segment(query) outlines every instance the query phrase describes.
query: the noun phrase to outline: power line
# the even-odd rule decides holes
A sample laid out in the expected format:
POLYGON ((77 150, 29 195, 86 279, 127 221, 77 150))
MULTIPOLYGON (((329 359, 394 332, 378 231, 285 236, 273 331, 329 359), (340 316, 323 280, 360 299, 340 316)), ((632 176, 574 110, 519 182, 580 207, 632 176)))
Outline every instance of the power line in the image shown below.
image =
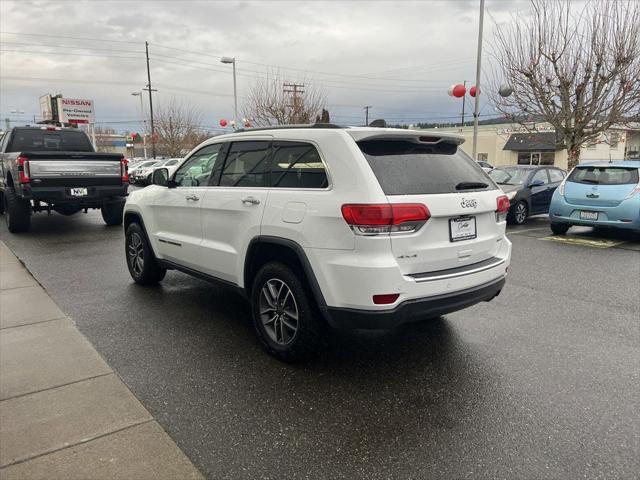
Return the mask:
POLYGON ((0 34, 23 36, 48 37, 46 38, 62 38, 76 40, 94 41, 103 42, 115 43, 136 44, 141 44, 141 41, 129 41, 121 40, 103 39, 84 37, 80 37, 60 35, 48 34, 36 33, 16 32, 0 31, 0 34))

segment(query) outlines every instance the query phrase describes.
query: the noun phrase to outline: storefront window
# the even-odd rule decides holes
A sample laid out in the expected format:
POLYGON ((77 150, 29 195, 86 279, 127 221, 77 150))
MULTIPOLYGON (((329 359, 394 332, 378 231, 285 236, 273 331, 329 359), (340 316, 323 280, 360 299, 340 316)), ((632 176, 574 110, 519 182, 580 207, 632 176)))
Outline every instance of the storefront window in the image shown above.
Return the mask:
POLYGON ((555 152, 518 152, 518 165, 553 165, 555 158, 555 152))

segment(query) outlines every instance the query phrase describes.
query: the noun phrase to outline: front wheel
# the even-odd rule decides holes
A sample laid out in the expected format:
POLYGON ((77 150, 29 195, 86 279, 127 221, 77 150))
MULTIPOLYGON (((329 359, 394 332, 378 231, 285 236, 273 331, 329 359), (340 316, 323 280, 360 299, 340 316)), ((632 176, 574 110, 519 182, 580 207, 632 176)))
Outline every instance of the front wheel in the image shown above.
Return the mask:
POLYGON ((166 269, 160 266, 157 261, 144 231, 140 225, 136 223, 132 223, 127 229, 125 236, 125 250, 128 269, 133 280, 137 283, 143 285, 149 285, 156 284, 162 280, 166 274, 166 269))
POLYGON ((121 225, 123 220, 123 216, 124 202, 108 202, 104 203, 101 209, 102 216, 105 223, 110 226, 121 225))
POLYGON ((516 203, 510 210, 507 218, 509 222, 513 224, 520 225, 524 224, 528 215, 528 207, 526 202, 521 200, 516 203))
POLYGON ((324 333, 319 315, 308 287, 303 277, 288 266, 278 262, 269 262, 260 269, 254 280, 251 296, 251 302, 254 325, 262 344, 268 353, 285 362, 295 362, 307 359, 316 354, 322 344, 324 333))
POLYGON ((554 235, 565 235, 569 229, 570 225, 563 223, 552 223, 551 222, 550 227, 554 235))
POLYGON ((3 196, 4 209, 5 213, 5 218, 8 230, 13 233, 25 232, 29 230, 31 221, 31 205, 30 201, 22 199, 16 195, 15 190, 10 187, 5 189, 3 196))

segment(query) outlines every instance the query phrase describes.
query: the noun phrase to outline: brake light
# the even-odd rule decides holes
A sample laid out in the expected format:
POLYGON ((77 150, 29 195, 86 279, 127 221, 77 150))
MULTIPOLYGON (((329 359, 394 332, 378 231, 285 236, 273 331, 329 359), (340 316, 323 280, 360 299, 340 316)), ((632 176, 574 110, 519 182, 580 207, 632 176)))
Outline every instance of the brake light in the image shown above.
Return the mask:
POLYGON ((365 235, 373 235, 393 233, 411 233, 417 231, 431 216, 427 207, 422 204, 344 204, 341 209, 343 218, 356 234, 365 235))
POLYGON ((24 156, 18 156, 16 159, 16 164, 18 168, 19 183, 23 184, 30 183, 30 170, 28 158, 24 156))
POLYGON ((564 197, 565 193, 565 186, 566 180, 562 181, 564 182, 561 182, 558 188, 558 194, 564 197))
POLYGON ((121 169, 121 176, 122 182, 126 182, 125 183, 129 182, 128 167, 128 159, 122 157, 120 161, 121 169))
POLYGON ((510 208, 510 203, 509 199, 506 195, 502 195, 497 197, 496 220, 498 222, 502 222, 506 220, 507 214, 510 208))
POLYGON ((373 295, 373 303, 377 305, 386 304, 391 304, 395 302, 399 297, 398 293, 394 294, 385 294, 373 295))

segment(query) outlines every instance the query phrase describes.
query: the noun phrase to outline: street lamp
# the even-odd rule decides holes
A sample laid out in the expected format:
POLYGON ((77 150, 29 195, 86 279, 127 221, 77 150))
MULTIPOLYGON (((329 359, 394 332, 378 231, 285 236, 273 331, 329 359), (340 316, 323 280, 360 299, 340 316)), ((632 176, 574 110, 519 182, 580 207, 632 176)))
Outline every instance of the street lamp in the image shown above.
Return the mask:
MULTIPOLYGON (((146 138, 146 122, 144 113, 143 98, 143 91, 133 92, 132 91, 131 96, 140 96, 141 120, 143 132, 142 136, 143 138, 143 155, 145 160, 147 159, 146 138)), ((135 147, 134 150, 135 153, 135 147)))
POLYGON ((237 101, 237 97, 236 74, 236 59, 231 57, 221 57, 221 63, 226 64, 233 64, 233 76, 234 98, 234 120, 236 128, 238 128, 238 120, 237 101))

